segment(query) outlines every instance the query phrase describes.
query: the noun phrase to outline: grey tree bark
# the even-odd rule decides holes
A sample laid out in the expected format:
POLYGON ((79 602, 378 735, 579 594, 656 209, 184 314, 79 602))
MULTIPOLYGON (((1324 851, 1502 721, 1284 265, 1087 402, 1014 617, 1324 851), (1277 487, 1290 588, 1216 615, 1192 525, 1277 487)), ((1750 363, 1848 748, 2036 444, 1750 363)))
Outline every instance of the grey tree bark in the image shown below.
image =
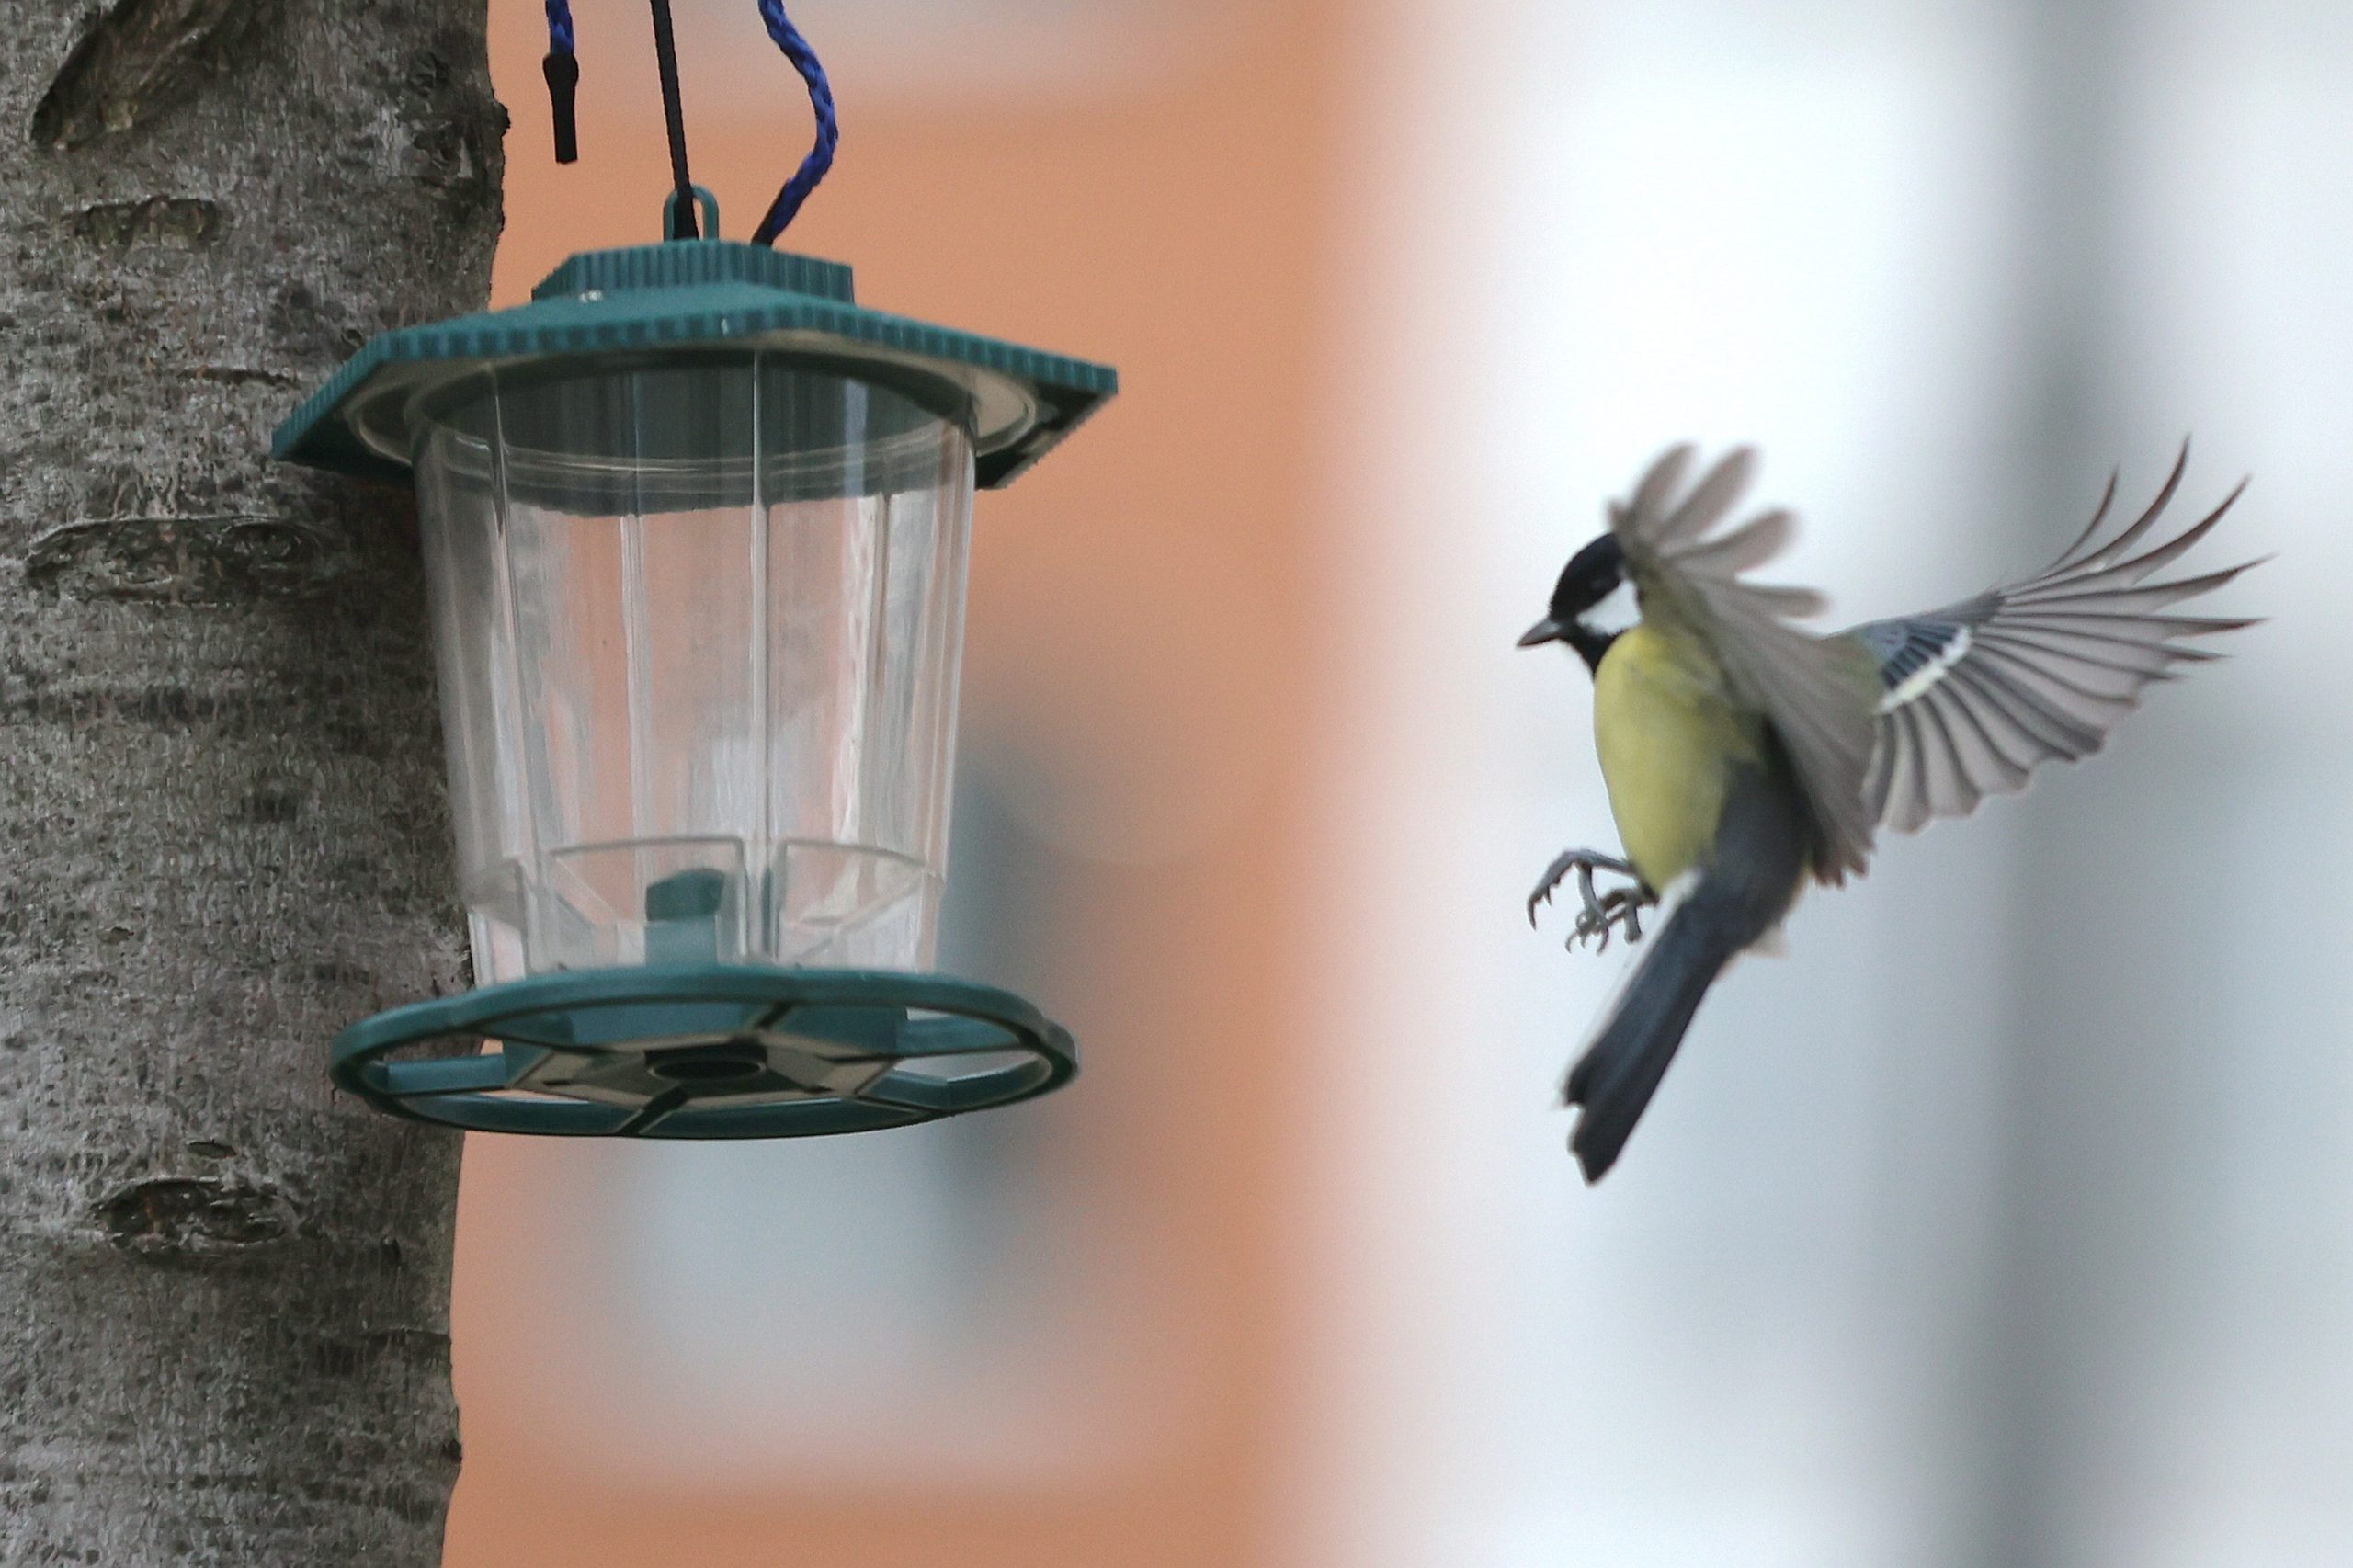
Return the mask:
POLYGON ((341 1025, 377 1008, 463 983, 428 647, 408 498, 273 469, 266 454, 271 425, 371 332, 480 306, 499 222, 502 115, 490 92, 480 0, 8 0, 0 27, 0 1563, 432 1564, 460 1457, 446 1332, 459 1142, 335 1097, 323 1076, 324 1045, 341 1025))

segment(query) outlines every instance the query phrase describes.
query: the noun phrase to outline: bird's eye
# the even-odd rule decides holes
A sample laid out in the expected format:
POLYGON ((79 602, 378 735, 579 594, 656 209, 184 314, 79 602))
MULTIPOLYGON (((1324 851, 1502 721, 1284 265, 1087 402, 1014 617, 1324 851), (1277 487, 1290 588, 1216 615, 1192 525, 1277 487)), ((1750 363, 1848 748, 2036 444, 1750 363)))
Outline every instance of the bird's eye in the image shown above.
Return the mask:
POLYGON ((1617 587, 1577 617, 1579 623, 1590 631, 1606 635, 1613 635, 1635 625, 1641 618, 1635 588, 1631 579, 1621 578, 1617 587))

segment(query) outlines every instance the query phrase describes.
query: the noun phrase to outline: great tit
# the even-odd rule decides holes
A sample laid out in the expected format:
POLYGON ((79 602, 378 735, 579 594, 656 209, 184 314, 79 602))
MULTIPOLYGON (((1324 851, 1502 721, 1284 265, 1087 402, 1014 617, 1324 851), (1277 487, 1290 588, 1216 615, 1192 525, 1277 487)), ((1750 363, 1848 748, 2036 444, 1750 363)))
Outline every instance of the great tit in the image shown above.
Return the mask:
POLYGON ((2076 540, 2040 574, 1937 610, 1816 636, 1790 623, 1824 608, 1819 595, 1743 576, 1779 553, 1794 528, 1790 512, 1772 509, 1720 533, 1756 468, 1753 449, 1736 449, 1686 490, 1694 450, 1686 444, 1665 452, 1561 574, 1545 615, 1518 644, 1568 643, 1593 676, 1596 747, 1625 858, 1574 849, 1554 859, 1529 900, 1529 915, 1573 870, 1584 900, 1574 937, 1607 940, 1614 926, 1639 939, 1641 910, 1661 903, 1665 921, 1564 1083, 1563 1102, 1582 1108, 1569 1142, 1588 1183, 1608 1172, 1661 1080, 1707 989, 1733 956, 1771 941, 1808 880, 1834 885, 1865 870, 1879 827, 1915 831, 1934 818, 1968 815, 1984 797, 2020 790, 2039 763, 2096 753, 2146 685, 2216 655, 2184 642, 2254 623, 2162 612, 2223 585, 2255 563, 2162 582, 2148 582, 2211 530, 2245 488, 2245 481, 2207 517, 2166 541, 2140 549, 2181 482, 2188 448, 2147 510, 2109 539, 2100 537, 2117 481, 2076 540), (1621 872, 1632 885, 1596 896, 1595 871, 1621 872), (1635 619, 1613 624, 1608 609, 1631 596, 1635 619))

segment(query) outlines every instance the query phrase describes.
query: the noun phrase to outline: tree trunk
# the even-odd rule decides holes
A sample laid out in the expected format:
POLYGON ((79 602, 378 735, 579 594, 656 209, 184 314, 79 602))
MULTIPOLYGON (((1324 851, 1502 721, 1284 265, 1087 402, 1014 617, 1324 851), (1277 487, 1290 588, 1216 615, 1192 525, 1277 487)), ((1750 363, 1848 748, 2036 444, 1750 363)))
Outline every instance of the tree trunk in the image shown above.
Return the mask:
POLYGON ((334 1096, 324 1075, 327 1041, 358 1016, 465 983, 418 560, 406 495, 274 469, 266 453, 271 426, 372 332, 480 307, 499 220, 502 113, 489 93, 483 0, 118 0, 102 16, 80 0, 8 0, 0 31, 0 1563, 432 1564, 460 1457, 446 1332, 459 1141, 334 1096))

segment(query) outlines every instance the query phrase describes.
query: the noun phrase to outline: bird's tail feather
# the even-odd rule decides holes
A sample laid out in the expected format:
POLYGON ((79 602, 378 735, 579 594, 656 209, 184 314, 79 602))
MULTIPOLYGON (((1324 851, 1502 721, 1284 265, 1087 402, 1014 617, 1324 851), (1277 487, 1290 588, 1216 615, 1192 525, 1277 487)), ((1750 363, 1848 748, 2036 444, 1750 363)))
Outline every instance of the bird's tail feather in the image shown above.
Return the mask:
POLYGON ((1610 1168, 1660 1083, 1709 986, 1755 932, 1703 886, 1669 915, 1597 1037, 1569 1074, 1564 1088, 1564 1102, 1583 1108, 1569 1142, 1588 1183, 1596 1182, 1610 1168))

